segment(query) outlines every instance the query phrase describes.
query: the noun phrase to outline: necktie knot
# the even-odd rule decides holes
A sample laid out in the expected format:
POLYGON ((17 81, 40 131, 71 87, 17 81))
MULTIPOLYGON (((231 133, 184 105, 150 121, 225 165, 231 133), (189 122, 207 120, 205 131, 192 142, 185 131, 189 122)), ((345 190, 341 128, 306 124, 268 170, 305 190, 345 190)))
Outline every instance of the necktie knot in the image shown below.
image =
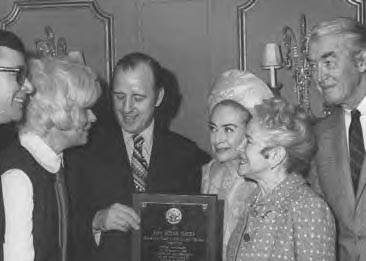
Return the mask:
POLYGON ((351 116, 352 120, 359 120, 359 119, 361 115, 360 111, 356 109, 355 109, 351 111, 351 116))
POLYGON ((58 171, 55 173, 56 177, 56 182, 59 183, 63 183, 63 184, 65 183, 64 176, 64 172, 63 167, 60 167, 59 171, 58 171))
POLYGON ((141 148, 144 141, 144 138, 140 135, 135 135, 133 136, 134 146, 135 148, 139 149, 141 148))

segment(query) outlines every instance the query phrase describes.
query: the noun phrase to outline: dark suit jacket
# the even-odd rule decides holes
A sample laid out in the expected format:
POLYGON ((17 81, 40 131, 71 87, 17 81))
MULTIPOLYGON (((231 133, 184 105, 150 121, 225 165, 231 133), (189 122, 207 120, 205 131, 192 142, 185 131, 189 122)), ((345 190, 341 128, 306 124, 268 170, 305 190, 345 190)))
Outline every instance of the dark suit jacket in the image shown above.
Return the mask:
MULTIPOLYGON (((132 196, 134 189, 129 161, 120 128, 113 124, 107 126, 95 128, 87 146, 74 151, 70 151, 66 156, 70 163, 67 167, 68 171, 68 182, 73 219, 72 257, 76 260, 119 260, 130 260, 130 237, 129 233, 114 231, 102 233, 100 245, 96 246, 92 234, 92 219, 97 211, 107 207, 116 202, 131 206, 132 196)), ((173 132, 159 129, 155 125, 152 152, 148 171, 147 186, 147 193, 199 194, 201 181, 201 166, 210 160, 208 154, 199 149, 193 142, 173 132)))
POLYGON ((313 188, 321 193, 333 211, 337 223, 338 243, 338 260, 345 260, 349 261, 358 260, 366 260, 366 164, 366 160, 364 159, 356 196, 352 184, 350 169, 350 163, 346 133, 344 113, 342 108, 336 107, 330 116, 320 121, 316 124, 315 129, 319 149, 314 160, 315 166, 310 173, 310 179, 313 188))

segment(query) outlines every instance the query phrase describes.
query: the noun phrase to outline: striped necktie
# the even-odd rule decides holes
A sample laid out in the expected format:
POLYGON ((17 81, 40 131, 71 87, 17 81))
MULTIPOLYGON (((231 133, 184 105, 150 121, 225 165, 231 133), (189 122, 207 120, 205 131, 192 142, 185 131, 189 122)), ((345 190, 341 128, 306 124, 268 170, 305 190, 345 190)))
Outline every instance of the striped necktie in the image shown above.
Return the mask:
POLYGON ((148 172, 148 165, 142 153, 142 145, 144 141, 143 137, 138 135, 134 135, 136 136, 133 136, 134 145, 134 149, 131 160, 131 166, 133 178, 134 183, 136 192, 145 192, 146 188, 146 180, 148 172))
POLYGON ((360 122, 360 112, 356 109, 351 111, 351 123, 349 129, 349 140, 350 162, 351 176, 355 193, 357 192, 357 188, 359 180, 360 173, 362 166, 365 153, 361 123, 360 122))
POLYGON ((63 167, 61 167, 59 171, 56 174, 56 178, 54 186, 55 188, 57 202, 58 206, 59 226, 59 243, 61 250, 61 261, 66 261, 67 251, 67 241, 68 219, 68 201, 66 189, 64 176, 63 167))

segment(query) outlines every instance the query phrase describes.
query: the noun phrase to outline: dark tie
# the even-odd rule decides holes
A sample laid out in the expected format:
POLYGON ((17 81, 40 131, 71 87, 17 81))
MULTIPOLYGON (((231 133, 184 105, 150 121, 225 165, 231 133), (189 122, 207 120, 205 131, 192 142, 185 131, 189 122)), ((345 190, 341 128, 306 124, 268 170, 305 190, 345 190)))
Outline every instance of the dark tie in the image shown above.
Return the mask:
POLYGON ((363 139, 362 129, 360 121, 360 112, 356 109, 351 111, 351 123, 349 129, 349 140, 350 162, 351 174, 354 190, 356 194, 359 179, 360 173, 362 167, 365 151, 363 139))
POLYGON ((59 227, 59 243, 61 250, 61 261, 65 261, 66 260, 67 250, 67 233, 68 227, 67 229, 68 221, 67 223, 68 217, 68 202, 66 189, 64 177, 63 168, 61 167, 59 171, 56 173, 55 188, 57 201, 58 205, 59 227))
POLYGON ((134 183, 136 192, 145 192, 146 188, 146 180, 148 172, 148 165, 142 153, 142 145, 144 141, 144 137, 137 135, 136 134, 133 138, 134 142, 134 149, 131 160, 131 166, 134 183))

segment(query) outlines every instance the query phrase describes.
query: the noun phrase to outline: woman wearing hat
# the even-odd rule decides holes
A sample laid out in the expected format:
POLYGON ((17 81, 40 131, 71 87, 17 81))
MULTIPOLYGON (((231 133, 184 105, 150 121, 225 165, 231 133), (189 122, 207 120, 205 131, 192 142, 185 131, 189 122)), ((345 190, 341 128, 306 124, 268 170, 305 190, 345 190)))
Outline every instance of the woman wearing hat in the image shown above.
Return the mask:
POLYGON ((240 144, 244 137, 246 126, 251 117, 250 111, 255 105, 260 103, 265 99, 273 97, 272 93, 265 83, 253 74, 237 70, 229 70, 220 75, 216 81, 210 93, 208 101, 210 118, 209 122, 210 134, 210 140, 214 159, 209 163, 203 167, 201 192, 205 194, 217 194, 219 199, 224 200, 223 253, 223 260, 225 260, 225 252, 230 235, 236 224, 241 213, 244 209, 246 199, 257 186, 254 182, 248 181, 239 176, 237 172, 240 160, 237 148, 240 144))

